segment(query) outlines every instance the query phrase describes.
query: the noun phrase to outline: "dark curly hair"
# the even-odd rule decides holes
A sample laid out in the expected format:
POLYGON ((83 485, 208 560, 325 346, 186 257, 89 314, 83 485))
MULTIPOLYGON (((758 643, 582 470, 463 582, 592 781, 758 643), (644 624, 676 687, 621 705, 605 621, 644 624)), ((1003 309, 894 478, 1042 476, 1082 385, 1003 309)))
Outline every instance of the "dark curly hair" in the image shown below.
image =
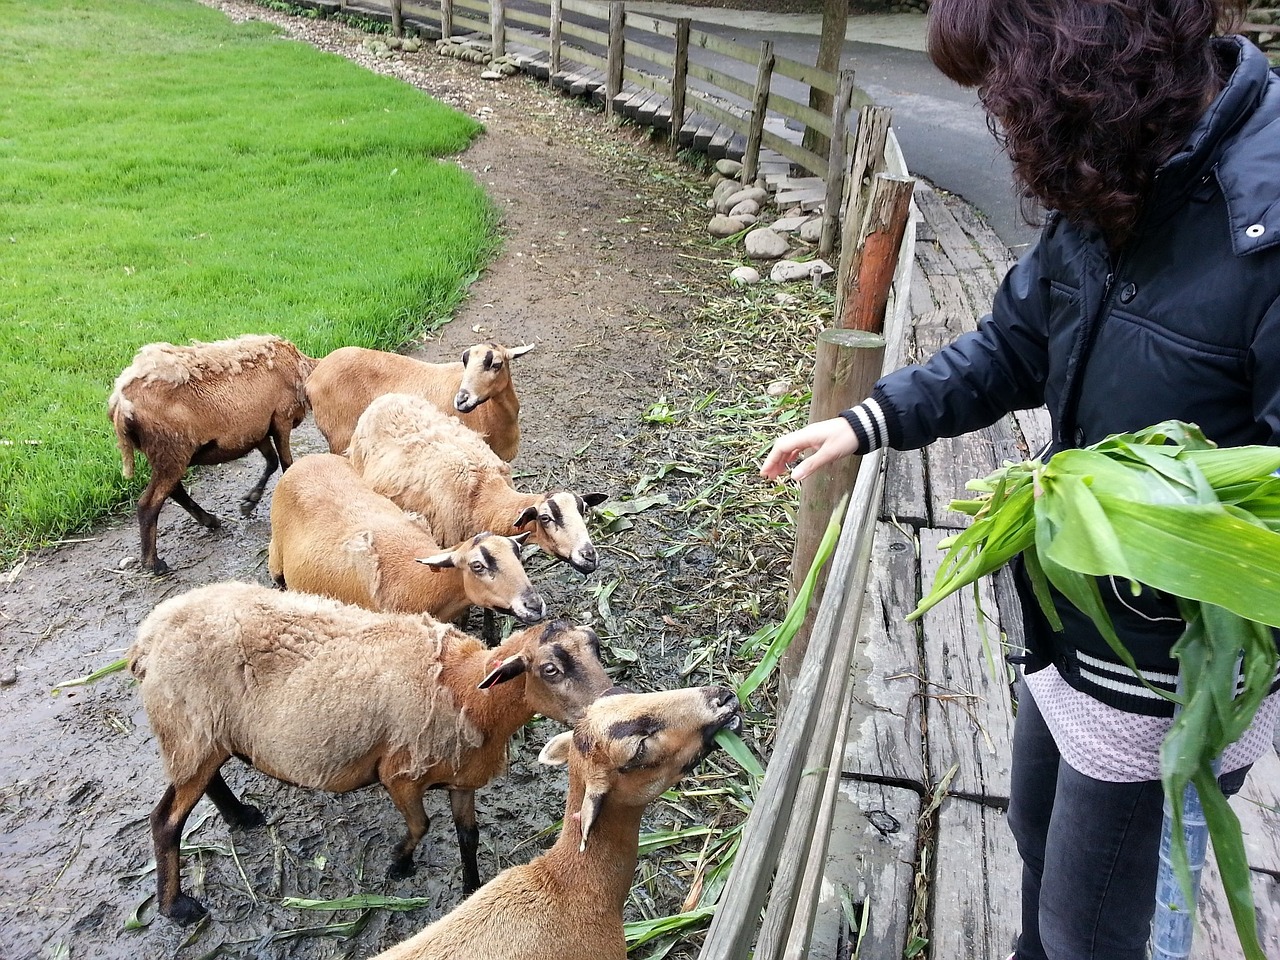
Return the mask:
POLYGON ((1155 169, 1180 149, 1219 85, 1217 61, 1209 41, 1217 29, 1231 28, 1243 15, 1243 0, 932 0, 929 27, 929 55, 942 72, 963 86, 977 87, 992 131, 1011 157, 1024 197, 1060 212, 1071 222, 1096 224, 1113 245, 1122 245, 1133 231, 1155 169))

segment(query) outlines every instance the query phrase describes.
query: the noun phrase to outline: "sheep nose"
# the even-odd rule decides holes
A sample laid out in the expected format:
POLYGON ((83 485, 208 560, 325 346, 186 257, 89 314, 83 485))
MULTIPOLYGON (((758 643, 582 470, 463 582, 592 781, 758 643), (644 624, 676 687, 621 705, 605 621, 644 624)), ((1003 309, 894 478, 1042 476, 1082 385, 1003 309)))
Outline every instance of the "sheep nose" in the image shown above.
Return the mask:
POLYGON ((523 622, 530 623, 543 619, 546 614, 546 604, 542 597, 536 594, 522 596, 522 606, 525 612, 520 618, 523 622))
POLYGON ((722 709, 736 709, 738 705, 737 697, 731 690, 721 687, 709 687, 707 691, 707 698, 711 707, 717 710, 722 709))
POLYGON ((456 394, 453 402, 456 410, 463 412, 469 411, 471 404, 471 395, 469 391, 465 389, 460 389, 456 394))
POLYGON ((576 567, 583 572, 592 572, 598 567, 598 559, 596 550, 593 545, 589 544, 578 551, 576 567))

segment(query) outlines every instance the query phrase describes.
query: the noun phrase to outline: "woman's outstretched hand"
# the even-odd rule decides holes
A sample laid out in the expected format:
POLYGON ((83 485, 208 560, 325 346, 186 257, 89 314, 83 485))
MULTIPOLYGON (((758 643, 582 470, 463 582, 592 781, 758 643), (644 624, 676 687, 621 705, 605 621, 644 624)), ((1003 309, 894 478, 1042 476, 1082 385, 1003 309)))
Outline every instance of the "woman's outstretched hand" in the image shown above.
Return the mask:
POLYGON ((806 450, 813 450, 813 453, 794 467, 791 475, 798 483, 823 465, 857 452, 857 436, 847 421, 840 416, 811 424, 801 429, 784 435, 776 440, 761 466, 760 474, 767 479, 778 479, 793 461, 806 450))

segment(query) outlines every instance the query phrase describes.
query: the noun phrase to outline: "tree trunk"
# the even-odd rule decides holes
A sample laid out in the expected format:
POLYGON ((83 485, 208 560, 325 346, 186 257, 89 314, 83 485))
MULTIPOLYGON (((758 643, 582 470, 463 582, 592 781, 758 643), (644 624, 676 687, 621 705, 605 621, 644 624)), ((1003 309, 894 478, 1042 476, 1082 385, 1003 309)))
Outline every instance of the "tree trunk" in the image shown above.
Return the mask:
MULTIPOLYGON (((817 68, 833 75, 838 74, 846 32, 849 10, 849 0, 823 0, 822 26, 816 63, 817 68)), ((829 149, 828 137, 810 128, 806 128, 802 145, 807 149, 822 156, 826 156, 829 149)), ((830 115, 833 103, 833 96, 815 88, 810 88, 810 107, 824 115, 830 115)))

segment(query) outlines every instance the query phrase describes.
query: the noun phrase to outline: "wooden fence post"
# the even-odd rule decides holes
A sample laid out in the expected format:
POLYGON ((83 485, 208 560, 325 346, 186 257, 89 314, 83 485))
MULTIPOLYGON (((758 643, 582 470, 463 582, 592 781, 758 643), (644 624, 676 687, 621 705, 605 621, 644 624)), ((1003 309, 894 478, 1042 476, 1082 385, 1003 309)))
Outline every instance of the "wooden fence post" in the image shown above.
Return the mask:
POLYGON ((606 116, 612 117, 614 110, 614 98, 621 92, 624 61, 625 6, 623 0, 611 0, 609 15, 609 35, 608 39, 605 105, 606 116))
POLYGON ((775 60, 772 41, 765 40, 760 42, 760 59, 758 65, 756 84, 751 110, 751 118, 740 178, 743 185, 751 185, 758 175, 760 152, 771 84, 771 79, 775 60))
MULTIPOLYGON (((862 228, 866 206, 864 198, 864 179, 870 185, 874 180, 874 175, 884 168, 884 154, 892 113, 889 108, 872 106, 860 108, 857 129, 855 133, 853 157, 848 174, 846 192, 847 196, 841 240, 841 253, 837 278, 847 275, 850 260, 857 248, 862 228)), ((839 303, 840 290, 838 286, 836 299, 839 303)))
POLYGON ((506 0, 490 0, 491 53, 494 59, 505 56, 505 24, 506 0))
MULTIPOLYGON (((885 341, 882 335, 865 331, 829 328, 819 332, 809 419, 811 423, 830 418, 864 400, 882 372, 885 341)), ((792 560, 791 596, 796 595, 808 572, 835 505, 853 487, 862 457, 854 456, 844 458, 821 468, 803 482, 796 524, 796 538, 792 560)), ((814 617, 806 616, 803 624, 782 656, 779 667, 779 703, 786 704, 808 647, 814 617)), ((815 611, 824 591, 826 570, 818 579, 810 611, 815 611)))
POLYGON ((860 237, 846 273, 837 278, 837 324, 847 329, 877 332, 882 330, 889 291, 908 217, 910 201, 915 182, 913 178, 877 174, 860 237))
POLYGON ((828 257, 834 247, 835 237, 839 224, 840 208, 843 196, 846 167, 846 145, 848 137, 848 113, 854 89, 854 70, 841 70, 832 115, 832 125, 833 135, 830 141, 826 195, 818 251, 819 257, 828 257))
POLYGON ((672 109, 669 142, 669 156, 674 159, 679 151, 679 137, 685 121, 687 80, 691 23, 691 18, 681 18, 676 20, 676 40, 675 59, 672 78, 672 109))
POLYGON ((550 55, 549 76, 553 77, 560 73, 561 64, 562 30, 562 0, 551 0, 550 19, 550 55))
POLYGON ((402 0, 390 0, 390 10, 392 31, 392 35, 396 37, 403 37, 403 17, 402 0))
POLYGON ((442 39, 448 40, 452 37, 453 29, 453 0, 440 0, 441 29, 442 39))

